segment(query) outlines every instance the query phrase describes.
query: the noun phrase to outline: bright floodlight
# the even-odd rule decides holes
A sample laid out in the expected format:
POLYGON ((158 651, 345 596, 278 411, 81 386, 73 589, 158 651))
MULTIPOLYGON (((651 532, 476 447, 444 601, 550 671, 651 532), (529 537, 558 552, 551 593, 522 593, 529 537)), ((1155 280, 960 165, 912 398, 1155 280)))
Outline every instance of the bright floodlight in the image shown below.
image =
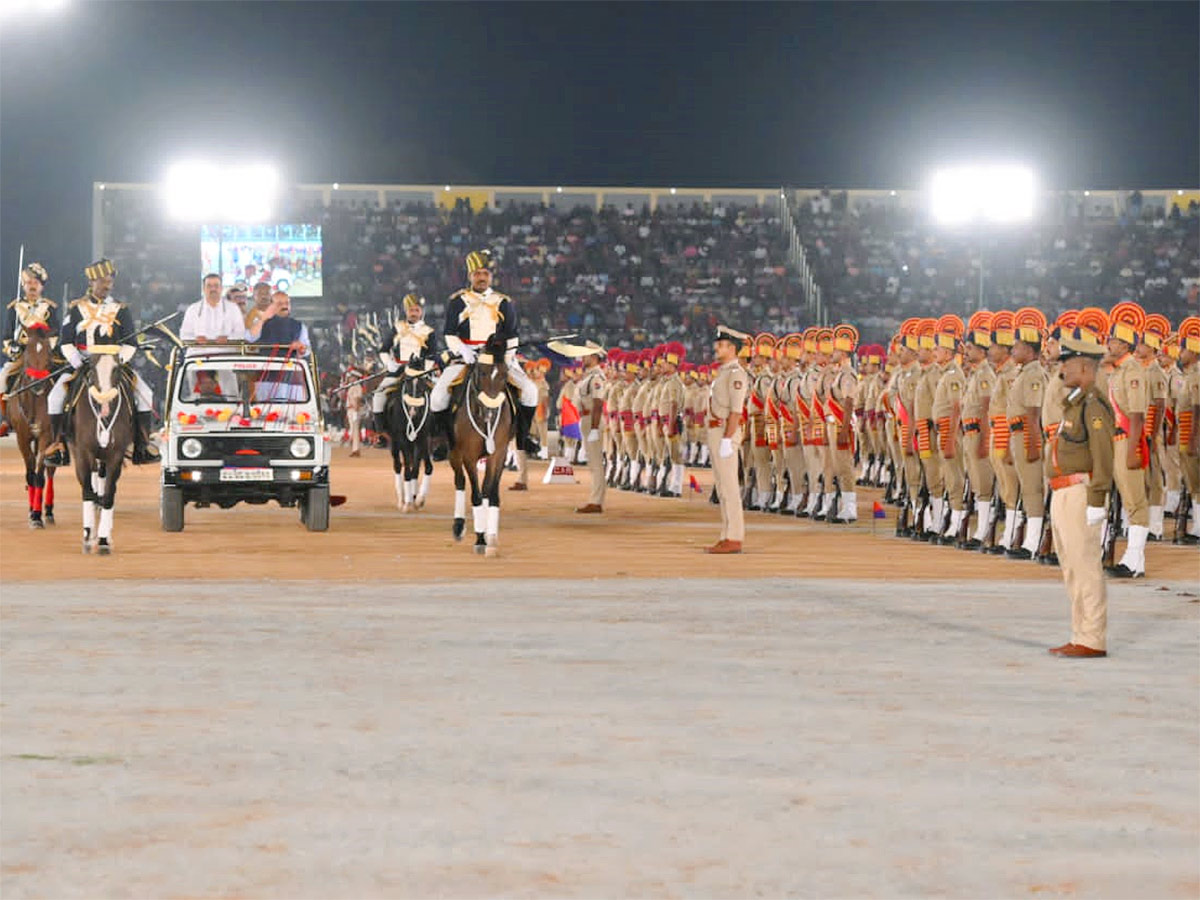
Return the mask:
POLYGON ((973 221, 1008 223, 1028 220, 1033 217, 1035 201, 1035 185, 1032 171, 1021 166, 995 165, 991 166, 967 166, 948 169, 935 173, 931 185, 931 210, 936 220, 944 224, 961 224, 973 221))
POLYGON ((271 217, 279 186, 278 174, 273 167, 263 164, 224 167, 208 163, 189 162, 175 165, 169 169, 162 187, 163 196, 169 216, 179 219, 211 223, 263 221, 271 217))
POLYGON ((15 21, 32 16, 45 13, 56 13, 66 5, 66 0, 0 0, 0 21, 9 22, 15 21))

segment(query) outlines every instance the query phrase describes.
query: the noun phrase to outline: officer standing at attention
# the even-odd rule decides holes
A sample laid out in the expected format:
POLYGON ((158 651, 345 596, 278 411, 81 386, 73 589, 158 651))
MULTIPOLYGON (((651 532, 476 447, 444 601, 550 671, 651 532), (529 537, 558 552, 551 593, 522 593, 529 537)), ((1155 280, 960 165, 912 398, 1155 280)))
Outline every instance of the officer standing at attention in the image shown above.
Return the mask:
POLYGON ((1054 541, 1072 609, 1072 634, 1070 642, 1048 651, 1056 656, 1072 658, 1106 657, 1107 597, 1101 562, 1101 531, 1106 515, 1106 495, 1112 484, 1115 424, 1113 410, 1096 389, 1094 378, 1105 349, 1097 343, 1064 336, 1061 342, 1062 377, 1067 391, 1061 425, 1050 438, 1046 461, 1046 473, 1052 491, 1051 520, 1054 541))
POLYGON ((713 377, 710 389, 706 414, 707 440, 710 450, 715 487, 720 507, 722 527, 720 540, 704 552, 715 554, 741 553, 744 539, 744 520, 738 481, 738 448, 742 441, 742 419, 750 378, 738 362, 738 352, 750 336, 724 326, 719 326, 714 341, 714 351, 719 366, 713 377))

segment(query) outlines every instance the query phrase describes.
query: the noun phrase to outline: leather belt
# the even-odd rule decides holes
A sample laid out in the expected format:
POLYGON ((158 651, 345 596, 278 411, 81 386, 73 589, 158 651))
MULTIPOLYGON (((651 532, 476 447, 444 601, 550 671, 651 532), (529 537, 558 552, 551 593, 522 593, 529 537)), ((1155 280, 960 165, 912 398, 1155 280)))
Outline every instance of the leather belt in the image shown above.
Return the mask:
POLYGON ((977 432, 981 431, 981 426, 979 422, 972 423, 963 423, 963 429, 964 433, 977 432))
POLYGON ((1076 484, 1087 483, 1090 481, 1090 473, 1075 473, 1071 474, 1056 476, 1048 479, 1048 486, 1053 490, 1059 490, 1076 484))

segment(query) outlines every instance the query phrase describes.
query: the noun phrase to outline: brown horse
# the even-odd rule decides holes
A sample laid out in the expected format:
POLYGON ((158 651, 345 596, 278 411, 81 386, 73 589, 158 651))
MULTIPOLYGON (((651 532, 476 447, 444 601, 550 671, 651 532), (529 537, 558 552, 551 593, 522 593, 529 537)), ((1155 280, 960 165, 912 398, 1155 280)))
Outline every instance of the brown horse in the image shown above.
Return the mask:
POLYGON ((12 382, 12 397, 7 402, 7 410, 25 466, 30 528, 39 529, 54 523, 54 468, 45 466, 44 457, 52 439, 47 399, 54 380, 47 378, 54 362, 50 332, 44 328, 34 328, 25 332, 27 338, 20 360, 20 369, 12 382))
POLYGON ((111 540, 115 493, 127 451, 134 440, 134 394, 127 375, 113 353, 90 356, 77 377, 84 379, 72 412, 71 454, 82 491, 83 507, 83 551, 88 554, 94 549, 102 556, 112 552, 111 540))
POLYGON ((454 445, 449 457, 454 473, 455 492, 453 534, 455 540, 461 540, 465 529, 466 480, 470 481, 476 553, 497 556, 500 496, 499 487, 507 451, 515 420, 512 400, 509 395, 504 340, 492 337, 478 355, 475 363, 469 367, 456 393, 458 404, 454 420, 454 445), (481 460, 485 466, 481 480, 479 471, 481 460))

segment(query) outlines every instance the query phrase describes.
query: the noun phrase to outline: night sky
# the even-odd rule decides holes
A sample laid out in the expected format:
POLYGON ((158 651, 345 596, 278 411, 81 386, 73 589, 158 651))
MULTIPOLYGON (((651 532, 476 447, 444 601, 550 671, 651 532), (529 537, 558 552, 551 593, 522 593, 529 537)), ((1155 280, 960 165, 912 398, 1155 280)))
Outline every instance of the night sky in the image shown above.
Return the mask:
POLYGON ((78 2, 58 12, 4 22, 0 41, 0 276, 11 293, 19 243, 51 269, 53 291, 89 261, 92 181, 155 181, 179 157, 273 160, 289 180, 341 182, 916 187, 935 163, 983 157, 1028 162, 1048 187, 1194 187, 1200 183, 1200 6, 1195 3, 865 3, 751 4, 78 2))

